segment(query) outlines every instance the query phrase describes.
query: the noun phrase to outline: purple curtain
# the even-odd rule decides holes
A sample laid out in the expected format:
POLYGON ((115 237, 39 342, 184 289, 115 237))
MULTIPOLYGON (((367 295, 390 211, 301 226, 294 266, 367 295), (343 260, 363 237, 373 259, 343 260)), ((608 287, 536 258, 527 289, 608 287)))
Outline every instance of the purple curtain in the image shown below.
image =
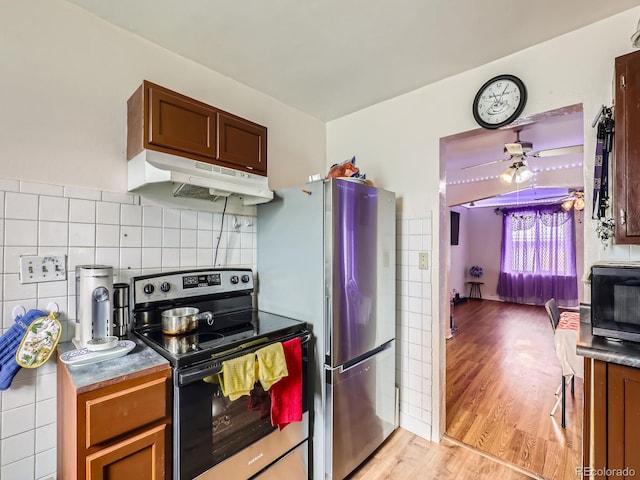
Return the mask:
POLYGON ((576 263, 574 215, 573 209, 567 212, 558 205, 539 205, 504 209, 501 258, 501 266, 497 291, 502 299, 509 302, 542 305, 553 296, 560 306, 576 306, 578 302, 576 263))

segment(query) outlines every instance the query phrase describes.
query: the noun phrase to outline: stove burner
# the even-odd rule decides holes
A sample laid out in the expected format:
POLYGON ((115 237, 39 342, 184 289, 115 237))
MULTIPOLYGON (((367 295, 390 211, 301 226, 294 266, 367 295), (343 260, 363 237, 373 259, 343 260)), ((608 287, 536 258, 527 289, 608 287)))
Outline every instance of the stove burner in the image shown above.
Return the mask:
POLYGON ((221 343, 225 336, 219 333, 217 333, 192 334, 174 335, 162 334, 162 346, 168 351, 174 354, 184 354, 190 352, 197 351, 202 343, 206 342, 211 345, 215 343, 221 343))

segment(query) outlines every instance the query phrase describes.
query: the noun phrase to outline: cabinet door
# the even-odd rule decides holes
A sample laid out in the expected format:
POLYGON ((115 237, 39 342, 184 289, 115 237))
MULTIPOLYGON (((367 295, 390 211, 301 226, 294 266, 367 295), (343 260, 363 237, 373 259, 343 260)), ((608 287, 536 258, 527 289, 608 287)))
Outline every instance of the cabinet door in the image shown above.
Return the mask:
POLYGON ((267 128, 223 112, 218 113, 218 159, 243 169, 258 174, 267 175, 266 143, 267 128))
POLYGON ((129 479, 144 480, 165 480, 165 451, 166 425, 161 425, 120 442, 107 448, 102 449, 86 458, 86 472, 88 480, 129 479))
POLYGON ((216 109, 160 87, 147 84, 148 89, 148 143, 152 145, 216 159, 216 109))
POLYGON ((607 407, 608 415, 607 468, 616 469, 640 472, 640 425, 640 370, 616 364, 608 364, 608 403, 607 407))
POLYGON ((637 134, 640 129, 640 59, 640 52, 634 52, 615 59, 615 138, 614 161, 614 208, 613 215, 616 221, 615 234, 615 242, 621 244, 640 244, 640 138, 637 134))

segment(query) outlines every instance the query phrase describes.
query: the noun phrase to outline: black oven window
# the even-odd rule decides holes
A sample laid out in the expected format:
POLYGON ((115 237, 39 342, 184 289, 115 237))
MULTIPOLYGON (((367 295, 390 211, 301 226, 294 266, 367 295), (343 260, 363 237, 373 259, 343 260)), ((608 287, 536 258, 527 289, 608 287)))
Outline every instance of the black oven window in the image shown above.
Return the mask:
POLYGON ((180 421, 182 428, 180 434, 181 478, 193 478, 260 439, 275 429, 271 424, 270 415, 270 395, 257 383, 249 396, 244 396, 232 402, 224 396, 218 383, 210 383, 204 380, 182 387, 180 391, 180 421))

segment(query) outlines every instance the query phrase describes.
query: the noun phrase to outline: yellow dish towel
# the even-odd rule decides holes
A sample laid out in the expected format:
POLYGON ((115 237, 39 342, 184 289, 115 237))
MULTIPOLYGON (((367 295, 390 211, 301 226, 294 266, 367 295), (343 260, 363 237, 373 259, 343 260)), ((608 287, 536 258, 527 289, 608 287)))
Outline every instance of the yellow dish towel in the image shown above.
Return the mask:
POLYGON ((286 361, 282 344, 278 342, 260 349, 256 351, 258 370, 258 378, 261 383, 264 390, 267 391, 271 388, 271 386, 282 378, 288 376, 286 361))
POLYGON ((256 370, 255 361, 256 355, 252 353, 246 355, 222 362, 222 370, 220 374, 220 383, 223 394, 233 401, 244 395, 249 395, 256 381, 256 370))

